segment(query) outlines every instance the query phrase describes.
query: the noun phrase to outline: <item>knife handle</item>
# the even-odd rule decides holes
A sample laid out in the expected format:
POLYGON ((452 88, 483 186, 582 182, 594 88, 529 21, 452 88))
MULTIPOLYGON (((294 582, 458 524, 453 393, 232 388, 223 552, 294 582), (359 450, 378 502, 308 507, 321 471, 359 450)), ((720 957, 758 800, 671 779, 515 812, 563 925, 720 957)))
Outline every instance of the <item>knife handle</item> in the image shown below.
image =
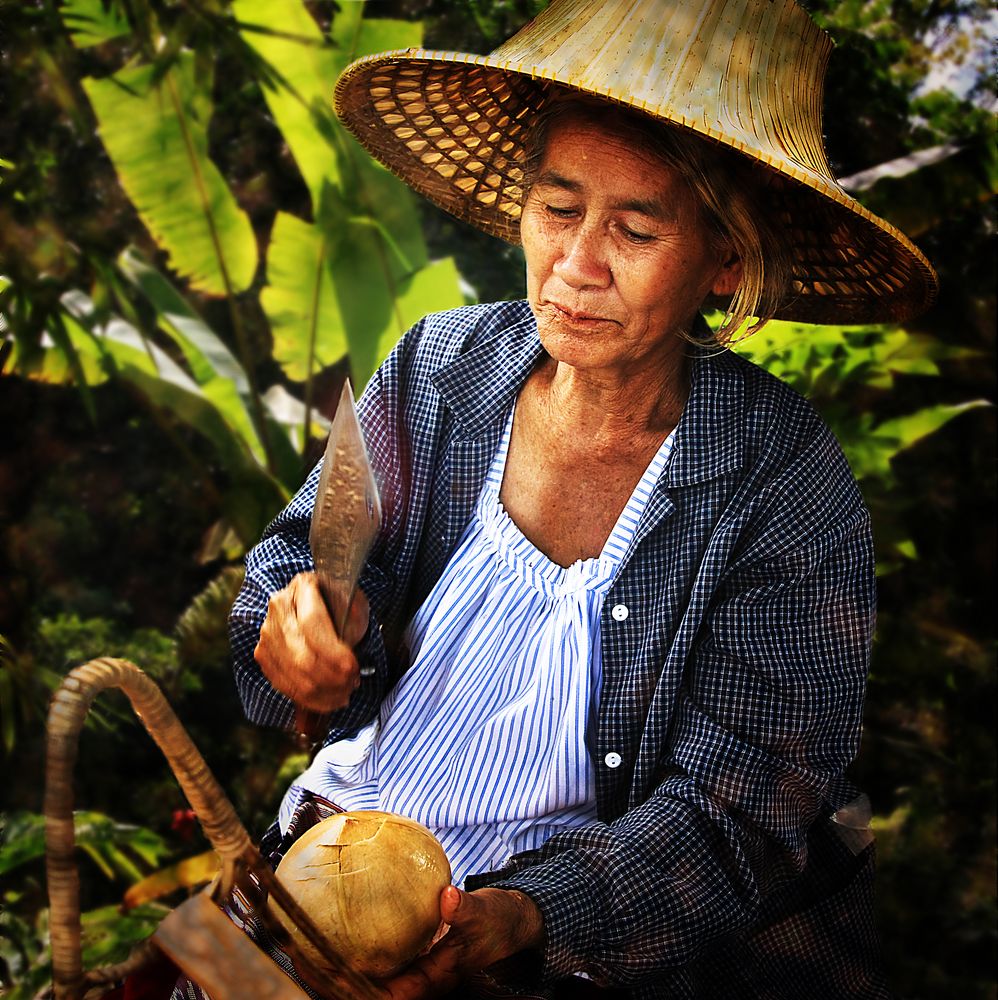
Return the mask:
MULTIPOLYGON (((315 755, 328 731, 329 713, 322 713, 296 705, 294 725, 299 751, 308 752, 311 760, 315 755)), ((345 598, 330 587, 319 586, 324 602, 338 635, 342 637, 355 591, 352 591, 345 598)), ((374 667, 364 667, 359 670, 360 676, 369 676, 375 673, 374 667)))
POLYGON ((328 716, 296 705, 294 727, 298 745, 300 751, 309 753, 311 759, 315 754, 328 729, 328 716))

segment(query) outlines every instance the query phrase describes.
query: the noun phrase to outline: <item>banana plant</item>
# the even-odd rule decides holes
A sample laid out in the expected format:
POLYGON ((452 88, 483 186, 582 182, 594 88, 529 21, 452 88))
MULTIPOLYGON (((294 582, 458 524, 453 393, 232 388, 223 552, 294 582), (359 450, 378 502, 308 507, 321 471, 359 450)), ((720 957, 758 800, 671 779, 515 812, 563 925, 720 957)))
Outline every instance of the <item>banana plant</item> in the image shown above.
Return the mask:
POLYGON ((872 510, 877 528, 878 571, 882 576, 918 556, 913 542, 899 527, 898 519, 891 515, 899 506, 892 465, 897 457, 966 411, 993 405, 982 398, 953 404, 934 404, 876 422, 870 409, 858 409, 854 401, 862 394, 891 391, 898 375, 939 376, 939 362, 971 359, 979 353, 895 326, 848 327, 844 326, 814 326, 772 321, 750 338, 734 345, 737 352, 756 362, 809 398, 833 429, 872 510))
POLYGON ((940 361, 974 358, 974 350, 945 344, 932 337, 915 334, 896 326, 849 327, 841 326, 808 326, 774 320, 751 338, 736 346, 737 351, 773 373, 812 401, 834 429, 858 481, 882 480, 888 486, 892 484, 891 463, 898 455, 967 410, 990 405, 987 400, 973 400, 955 404, 933 405, 875 423, 872 413, 857 410, 853 401, 861 390, 891 391, 898 375, 938 376, 940 361))
POLYGON ((267 284, 260 297, 274 336, 274 356, 291 379, 305 382, 306 406, 311 405, 311 378, 315 371, 348 355, 354 386, 363 386, 405 329, 427 312, 463 303, 457 271, 451 259, 429 262, 414 196, 403 184, 365 154, 335 118, 330 101, 333 82, 350 61, 366 54, 395 48, 418 47, 423 39, 419 23, 363 18, 363 4, 344 4, 332 22, 330 45, 299 0, 234 0, 231 8, 243 38, 265 68, 264 93, 269 109, 296 161, 309 192, 313 222, 280 211, 275 220, 267 261, 267 284), (270 24, 282 24, 282 32, 271 31, 270 24))
POLYGON ((47 382, 75 381, 89 398, 90 389, 114 377, 130 385, 156 414, 163 413, 199 432, 209 442, 223 475, 215 501, 243 545, 251 545, 276 510, 287 500, 301 466, 292 439, 294 429, 267 411, 266 425, 279 476, 271 472, 256 425, 250 415, 249 392, 243 371, 226 347, 163 277, 133 252, 126 252, 119 260, 120 270, 157 311, 160 329, 170 336, 178 350, 170 354, 145 330, 108 309, 99 310, 90 296, 78 288, 65 291, 47 315, 41 339, 32 335, 27 305, 11 287, 0 298, 0 313, 10 330, 13 370, 47 382))
POLYGON ((346 63, 368 52, 421 44, 419 23, 363 18, 363 3, 345 4, 324 34, 302 0, 235 0, 181 8, 167 29, 157 23, 156 7, 117 0, 65 0, 58 11, 72 44, 80 51, 111 43, 133 54, 124 67, 80 81, 116 176, 166 263, 165 271, 130 248, 112 262, 93 262, 98 274, 93 288, 71 288, 39 307, 37 299, 6 281, 0 285, 0 336, 5 342, 4 369, 49 382, 75 382, 93 419, 97 415, 91 388, 112 377, 126 381, 156 413, 192 427, 210 443, 227 484, 217 499, 243 546, 250 544, 302 479, 302 457, 310 438, 326 426, 313 401, 314 376, 333 365, 345 363, 359 392, 405 329, 425 313, 464 302, 453 261, 429 261, 415 198, 406 187, 368 157, 339 124, 331 108, 332 83, 346 63), (257 231, 209 152, 216 49, 235 53, 261 92, 308 191, 308 206, 298 216, 279 207, 269 232, 257 231), (260 363, 259 334, 247 334, 245 317, 255 309, 264 316, 272 341, 272 356, 289 382, 301 384, 297 399, 280 382, 264 390, 255 382, 260 363), (205 322, 193 301, 208 303, 213 297, 225 303, 235 351, 205 322))
MULTIPOLYGON (((353 383, 360 390, 404 330, 426 312, 463 303, 457 272, 452 260, 429 262, 413 194, 360 150, 332 113, 331 94, 336 75, 353 59, 373 51, 421 44, 419 23, 363 18, 363 4, 344 4, 325 37, 301 0, 232 0, 230 11, 274 119, 309 191, 310 219, 278 211, 261 261, 250 224, 206 151, 211 112, 211 71, 184 49, 150 61, 129 65, 108 77, 83 81, 101 137, 126 192, 177 274, 196 292, 231 297, 245 290, 259 267, 265 267, 267 279, 259 298, 273 335, 273 355, 290 379, 303 383, 308 423, 314 373, 348 357, 353 383)), ((69 0, 62 13, 78 47, 121 30, 96 0, 69 0)), ((252 367, 243 349, 241 360, 248 377, 252 367)), ((259 427, 265 417, 260 406, 254 416, 259 427)), ((238 338, 241 326, 235 313, 233 326, 238 338)))

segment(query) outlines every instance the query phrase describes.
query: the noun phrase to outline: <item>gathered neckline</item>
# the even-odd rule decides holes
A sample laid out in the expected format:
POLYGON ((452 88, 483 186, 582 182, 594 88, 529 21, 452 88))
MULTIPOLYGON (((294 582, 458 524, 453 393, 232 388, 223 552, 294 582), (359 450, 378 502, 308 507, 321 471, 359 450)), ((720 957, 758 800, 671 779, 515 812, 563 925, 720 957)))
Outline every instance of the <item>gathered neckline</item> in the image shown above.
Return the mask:
POLYGON ((565 596, 586 589, 600 589, 611 582, 630 545, 634 530, 651 492, 661 476, 672 450, 675 428, 666 436, 639 479, 598 555, 579 559, 567 566, 556 563, 527 538, 502 504, 500 492, 505 469, 516 405, 515 400, 506 419, 503 434, 481 492, 476 511, 478 521, 486 537, 509 568, 528 583, 549 596, 565 596))

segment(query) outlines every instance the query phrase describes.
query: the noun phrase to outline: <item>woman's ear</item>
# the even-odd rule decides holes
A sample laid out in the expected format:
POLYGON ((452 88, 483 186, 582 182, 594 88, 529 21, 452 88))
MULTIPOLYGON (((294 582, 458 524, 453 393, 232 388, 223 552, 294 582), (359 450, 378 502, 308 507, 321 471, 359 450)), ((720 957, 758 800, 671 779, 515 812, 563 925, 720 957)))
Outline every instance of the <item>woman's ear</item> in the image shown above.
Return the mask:
POLYGON ((725 259, 715 278, 711 291, 716 296, 728 297, 734 294, 741 282, 743 273, 742 260, 732 251, 727 251, 725 259))

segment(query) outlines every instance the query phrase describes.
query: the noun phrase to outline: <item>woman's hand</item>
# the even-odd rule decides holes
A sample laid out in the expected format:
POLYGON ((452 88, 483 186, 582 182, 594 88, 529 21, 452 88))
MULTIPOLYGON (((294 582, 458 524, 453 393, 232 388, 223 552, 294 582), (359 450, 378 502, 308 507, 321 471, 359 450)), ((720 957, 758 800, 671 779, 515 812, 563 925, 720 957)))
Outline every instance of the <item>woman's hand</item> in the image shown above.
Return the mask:
POLYGON ((440 904, 442 921, 450 927, 428 953, 383 985, 392 1000, 419 1000, 443 995, 477 972, 524 949, 541 948, 544 937, 542 914, 529 897, 517 891, 486 888, 467 893, 452 885, 442 890, 440 904))
POLYGON ((290 698, 299 707, 324 714, 346 706, 352 693, 360 683, 359 666, 352 648, 364 635, 368 627, 369 607, 365 594, 358 589, 351 605, 343 637, 337 634, 324 602, 314 573, 302 573, 295 576, 285 588, 272 595, 254 655, 263 673, 275 689, 290 698))

